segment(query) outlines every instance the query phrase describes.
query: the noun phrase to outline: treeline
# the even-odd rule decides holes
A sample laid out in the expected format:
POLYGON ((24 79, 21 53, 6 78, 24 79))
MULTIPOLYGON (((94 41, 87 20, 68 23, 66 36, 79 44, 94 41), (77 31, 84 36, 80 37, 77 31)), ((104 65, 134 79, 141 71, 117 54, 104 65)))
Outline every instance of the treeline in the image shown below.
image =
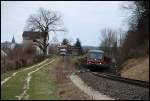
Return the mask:
POLYGON ((119 65, 123 62, 123 58, 122 54, 123 52, 122 50, 123 46, 123 42, 125 38, 125 33, 121 30, 117 31, 113 29, 109 28, 104 28, 101 32, 101 37, 100 39, 101 43, 99 49, 104 51, 105 55, 106 56, 111 57, 114 62, 115 62, 119 65))
MULTIPOLYGON (((77 38, 75 43, 73 44, 75 45, 72 45, 74 48, 73 50, 70 51, 73 51, 75 49, 76 49, 75 52, 76 51, 78 55, 82 55, 83 53, 83 49, 80 41, 79 38, 77 38)), ((70 45, 71 46, 71 41, 73 40, 69 40, 65 38, 64 38, 61 44, 64 45, 70 45)), ((72 52, 71 52, 71 53, 72 53, 72 52)))
POLYGON ((123 6, 124 10, 127 10, 131 12, 131 16, 129 16, 128 21, 129 29, 127 32, 119 31, 114 30, 110 28, 104 28, 101 32, 101 40, 100 49, 104 50, 106 53, 106 55, 113 57, 116 61, 118 65, 120 65, 128 59, 133 58, 135 58, 148 55, 149 53, 149 1, 130 1, 130 3, 123 6))
POLYGON ((129 26, 130 26, 123 44, 123 49, 122 49, 123 51, 125 60, 129 58, 135 57, 144 56, 148 54, 149 54, 149 1, 134 1, 133 4, 136 7, 132 8, 131 7, 132 4, 128 5, 124 7, 126 10, 130 10, 132 13, 132 15, 128 18, 129 26))

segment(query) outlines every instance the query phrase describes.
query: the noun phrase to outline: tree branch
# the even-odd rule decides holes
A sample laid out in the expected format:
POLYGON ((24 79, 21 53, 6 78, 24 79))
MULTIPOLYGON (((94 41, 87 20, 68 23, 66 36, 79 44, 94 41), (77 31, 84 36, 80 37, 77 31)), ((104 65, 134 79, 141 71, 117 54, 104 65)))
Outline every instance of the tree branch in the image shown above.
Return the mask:
POLYGON ((44 48, 44 43, 39 42, 41 41, 34 40, 34 45, 39 46, 39 48, 43 50, 44 48))

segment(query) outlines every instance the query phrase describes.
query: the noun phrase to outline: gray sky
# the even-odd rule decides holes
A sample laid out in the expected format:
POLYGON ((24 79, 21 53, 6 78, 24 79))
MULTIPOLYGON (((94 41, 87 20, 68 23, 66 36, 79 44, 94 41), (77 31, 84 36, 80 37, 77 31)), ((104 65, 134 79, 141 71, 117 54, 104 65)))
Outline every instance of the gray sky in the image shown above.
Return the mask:
MULTIPOLYGON (((30 14, 36 13, 40 6, 41 7, 57 11, 61 13, 62 15, 63 24, 68 31, 66 34, 62 33, 57 33, 57 37, 60 43, 62 40, 62 38, 66 38, 71 39, 73 44, 76 40, 76 38, 79 38, 82 44, 82 45, 86 45, 99 46, 100 42, 99 37, 101 37, 100 33, 103 28, 108 27, 109 27, 116 30, 118 29, 127 30, 127 26, 125 22, 124 21, 127 16, 121 9, 121 4, 124 2, 118 1, 1 1, 1 42, 7 41, 11 41, 13 36, 15 37, 16 42, 21 43, 22 43, 22 35, 24 28, 26 24, 26 21, 30 14)), ((54 34, 50 34, 50 42, 53 36, 55 36, 54 34)))

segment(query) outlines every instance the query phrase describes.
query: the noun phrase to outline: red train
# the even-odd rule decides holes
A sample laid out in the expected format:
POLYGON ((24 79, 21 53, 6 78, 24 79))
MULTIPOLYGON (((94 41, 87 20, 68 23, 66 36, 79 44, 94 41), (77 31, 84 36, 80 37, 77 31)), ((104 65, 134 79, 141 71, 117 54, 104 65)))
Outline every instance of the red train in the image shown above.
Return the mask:
POLYGON ((92 66, 96 67, 103 68, 108 68, 112 65, 111 58, 105 56, 103 51, 101 50, 89 50, 86 58, 86 65, 89 67, 94 67, 92 66))

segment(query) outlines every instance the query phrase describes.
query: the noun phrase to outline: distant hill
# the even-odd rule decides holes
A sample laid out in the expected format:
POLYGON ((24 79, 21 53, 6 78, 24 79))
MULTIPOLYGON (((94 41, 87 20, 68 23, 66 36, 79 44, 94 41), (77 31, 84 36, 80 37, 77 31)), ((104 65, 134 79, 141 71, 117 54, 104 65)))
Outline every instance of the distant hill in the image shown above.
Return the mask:
POLYGON ((82 46, 84 50, 85 49, 99 49, 99 47, 93 46, 82 46))

